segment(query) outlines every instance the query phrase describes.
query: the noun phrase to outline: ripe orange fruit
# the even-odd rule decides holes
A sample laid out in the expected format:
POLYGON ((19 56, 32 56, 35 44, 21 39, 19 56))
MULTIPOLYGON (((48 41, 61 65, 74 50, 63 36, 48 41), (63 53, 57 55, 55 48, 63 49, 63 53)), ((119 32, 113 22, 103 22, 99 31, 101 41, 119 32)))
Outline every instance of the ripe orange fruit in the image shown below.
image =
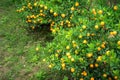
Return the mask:
POLYGON ((62 27, 64 24, 64 22, 62 20, 60 24, 62 27))
POLYGON ((105 22, 103 21, 99 24, 102 26, 106 25, 105 24, 105 22))
POLYGON ((64 67, 66 66, 65 63, 62 63, 61 66, 64 67))
POLYGON ((120 41, 119 41, 117 43, 120 47, 120 41))
POLYGON ((30 7, 28 8, 32 9, 34 8, 30 7))
POLYGON ((98 29, 100 27, 97 25, 95 25, 95 29, 98 29))
POLYGON ((75 54, 78 54, 78 52, 79 51, 75 50, 75 54))
POLYGON ((51 68, 52 68, 52 67, 51 63, 48 67, 51 68))
POLYGON ((41 8, 43 8, 43 5, 40 5, 41 8))
POLYGON ((94 32, 93 34, 92 32, 91 36, 95 36, 94 32))
POLYGON ((40 10, 40 13, 44 12, 42 11, 44 10, 40 10))
POLYGON ((105 54, 108 56, 110 55, 110 51, 108 49, 108 52, 107 50, 105 54))
POLYGON ((87 33, 88 38, 90 35, 90 33, 87 33))
POLYGON ((47 59, 43 59, 43 62, 47 61, 45 60, 47 59))
POLYGON ((97 11, 93 8, 92 11, 93 12, 97 11))
POLYGON ((108 80, 112 80, 111 76, 110 78, 109 76, 108 80))
POLYGON ((71 69, 72 74, 75 70, 74 68, 71 68, 71 69))
POLYGON ((80 78, 80 80, 85 80, 82 78, 80 78))
POLYGON ((67 24, 68 27, 72 27, 71 26, 70 22, 69 24, 67 24))
POLYGON ((91 58, 93 55, 93 53, 88 53, 87 56, 89 58, 91 58))
POLYGON ((96 15, 96 11, 93 7, 92 12, 95 16, 96 15))
POLYGON ((79 6, 79 2, 76 2, 75 5, 77 8, 79 6))
POLYGON ((93 12, 94 15, 96 15, 96 12, 93 12))
POLYGON ((114 76, 114 79, 117 80, 118 78, 118 76, 114 76))
POLYGON ((101 10, 99 10, 98 13, 101 14, 104 12, 101 10))
POLYGON ((113 31, 113 35, 116 35, 117 33, 117 31, 113 31))
POLYGON ((112 31, 111 30, 110 35, 115 35, 113 36, 117 35, 117 31, 112 31))
POLYGON ((47 6, 44 6, 44 10, 47 10, 48 9, 47 6))
POLYGON ((33 21, 29 20, 26 22, 30 22, 29 23, 33 21))
POLYGON ((77 43, 73 40, 72 43, 73 44, 77 43))
POLYGON ((63 62, 64 62, 64 58, 59 59, 63 62))
POLYGON ((107 77, 107 74, 103 74, 103 77, 107 77))
POLYGON ((98 56, 97 61, 101 61, 102 60, 102 56, 98 56))
POLYGON ((95 65, 95 67, 98 67, 99 66, 96 62, 95 65))
POLYGON ((114 6, 113 10, 114 8, 114 10, 118 10, 118 6, 114 6))
POLYGON ((87 44, 87 40, 83 40, 83 43, 86 44, 87 44))
POLYGON ((70 53, 68 52, 67 51, 66 56, 70 56, 70 53))
POLYGON ((102 48, 98 47, 98 51, 101 51, 101 49, 102 48))
POLYGON ((75 44, 74 42, 73 47, 76 48, 77 46, 76 42, 75 44))
POLYGON ((19 10, 16 10, 16 12, 19 12, 19 10))
POLYGON ((54 17, 58 16, 58 15, 55 11, 53 15, 54 15, 54 17))
POLYGON ((38 49, 40 48, 36 47, 36 51, 40 50, 38 49))
POLYGON ((50 13, 53 13, 53 10, 51 8, 50 13))
POLYGON ((58 57, 60 55, 56 53, 55 56, 58 57))
POLYGON ((71 22, 68 20, 66 20, 67 25, 69 23, 71 22))
POLYGON ((31 27, 33 31, 35 28, 34 26, 31 27))
POLYGON ((94 65, 92 64, 90 64, 90 68, 94 68, 94 65))
POLYGON ((73 7, 71 7, 71 11, 74 11, 76 9, 73 7))
POLYGON ((87 72, 85 71, 84 70, 81 74, 84 76, 87 76, 87 72))
POLYGON ((35 8, 37 5, 37 3, 34 3, 35 8))
POLYGON ((80 40, 82 37, 82 35, 79 35, 80 40))
POLYGON ((69 50, 70 48, 70 46, 66 46, 66 49, 69 50))
POLYGON ((69 55, 68 58, 71 59, 71 55, 69 55))
POLYGON ((74 62, 75 61, 74 58, 71 58, 71 61, 74 62))
POLYGON ((81 27, 84 29, 86 29, 86 26, 84 25, 81 27))
POLYGON ((113 32, 110 32, 110 35, 113 35, 113 32))
POLYGON ((94 80, 94 77, 91 77, 90 80, 94 80))
POLYGON ((61 14, 61 17, 64 18, 65 18, 65 14, 61 14))
POLYGON ((33 23, 36 24, 37 23, 34 19, 33 23))
POLYGON ((22 8, 21 11, 24 11, 24 8, 22 8))
POLYGON ((105 45, 103 44, 102 43, 101 48, 105 48, 105 45))

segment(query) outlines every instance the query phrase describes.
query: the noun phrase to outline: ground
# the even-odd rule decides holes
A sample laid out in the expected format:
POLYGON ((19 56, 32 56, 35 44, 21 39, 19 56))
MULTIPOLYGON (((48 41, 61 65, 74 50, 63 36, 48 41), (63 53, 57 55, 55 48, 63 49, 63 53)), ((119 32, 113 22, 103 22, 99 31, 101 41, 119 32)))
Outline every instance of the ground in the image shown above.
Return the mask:
POLYGON ((25 49, 28 49, 32 45, 34 46, 39 41, 39 43, 42 43, 44 47, 45 44, 43 42, 46 40, 46 36, 42 36, 41 38, 39 34, 35 33, 35 34, 28 34, 24 27, 26 27, 22 24, 24 24, 24 21, 22 21, 16 12, 16 7, 8 0, 1 0, 0 3, 0 80, 29 80, 35 73, 43 68, 44 65, 44 67, 47 65, 41 62, 33 63, 28 63, 27 58, 28 60, 28 54, 26 54, 25 49), (38 38, 38 41, 36 41, 36 37, 37 38, 40 37, 40 42, 38 38), (30 35, 31 35, 33 36, 31 37, 30 35))

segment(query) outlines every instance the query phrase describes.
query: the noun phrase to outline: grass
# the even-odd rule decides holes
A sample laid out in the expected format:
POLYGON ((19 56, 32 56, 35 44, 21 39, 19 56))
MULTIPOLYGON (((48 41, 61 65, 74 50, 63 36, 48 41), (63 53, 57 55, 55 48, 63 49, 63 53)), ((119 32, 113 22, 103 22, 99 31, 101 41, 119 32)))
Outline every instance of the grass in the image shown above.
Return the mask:
MULTIPOLYGON (((35 50, 36 46, 39 46, 39 48, 42 44, 43 48, 49 40, 49 36, 51 35, 46 35, 46 37, 43 33, 45 32, 37 33, 30 33, 23 27, 26 27, 24 21, 21 20, 19 16, 16 12, 16 9, 14 5, 11 1, 12 0, 1 0, 0 3, 0 80, 28 80, 33 79, 34 74, 38 74, 40 70, 41 71, 47 70, 47 64, 41 61, 44 54, 40 53, 40 51, 37 55, 35 50), (41 56, 37 58, 35 57, 38 55, 40 54, 41 56)), ((42 75, 43 73, 41 72, 40 74, 42 75)), ((44 34, 48 34, 50 33, 46 33, 44 34)))

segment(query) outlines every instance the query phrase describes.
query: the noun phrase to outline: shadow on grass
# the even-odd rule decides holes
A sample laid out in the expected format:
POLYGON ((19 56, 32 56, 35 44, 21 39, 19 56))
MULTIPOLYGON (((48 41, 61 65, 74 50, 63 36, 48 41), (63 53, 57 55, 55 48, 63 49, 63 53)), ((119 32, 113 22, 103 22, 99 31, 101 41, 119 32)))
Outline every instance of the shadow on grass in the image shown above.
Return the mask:
POLYGON ((50 25, 48 24, 43 24, 38 27, 34 27, 36 28, 33 30, 31 28, 27 28, 28 34, 28 36, 32 36, 33 40, 36 41, 41 41, 41 45, 44 47, 45 47, 47 42, 51 42, 54 38, 51 31, 50 30, 50 25))

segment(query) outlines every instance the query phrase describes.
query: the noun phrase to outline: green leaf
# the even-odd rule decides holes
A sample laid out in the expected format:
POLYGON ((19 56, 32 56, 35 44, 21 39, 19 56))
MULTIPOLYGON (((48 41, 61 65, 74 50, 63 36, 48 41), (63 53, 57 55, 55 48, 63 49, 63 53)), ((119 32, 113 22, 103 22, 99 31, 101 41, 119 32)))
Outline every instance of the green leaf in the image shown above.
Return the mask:
POLYGON ((68 77, 66 76, 64 76, 63 80, 68 80, 68 77))

